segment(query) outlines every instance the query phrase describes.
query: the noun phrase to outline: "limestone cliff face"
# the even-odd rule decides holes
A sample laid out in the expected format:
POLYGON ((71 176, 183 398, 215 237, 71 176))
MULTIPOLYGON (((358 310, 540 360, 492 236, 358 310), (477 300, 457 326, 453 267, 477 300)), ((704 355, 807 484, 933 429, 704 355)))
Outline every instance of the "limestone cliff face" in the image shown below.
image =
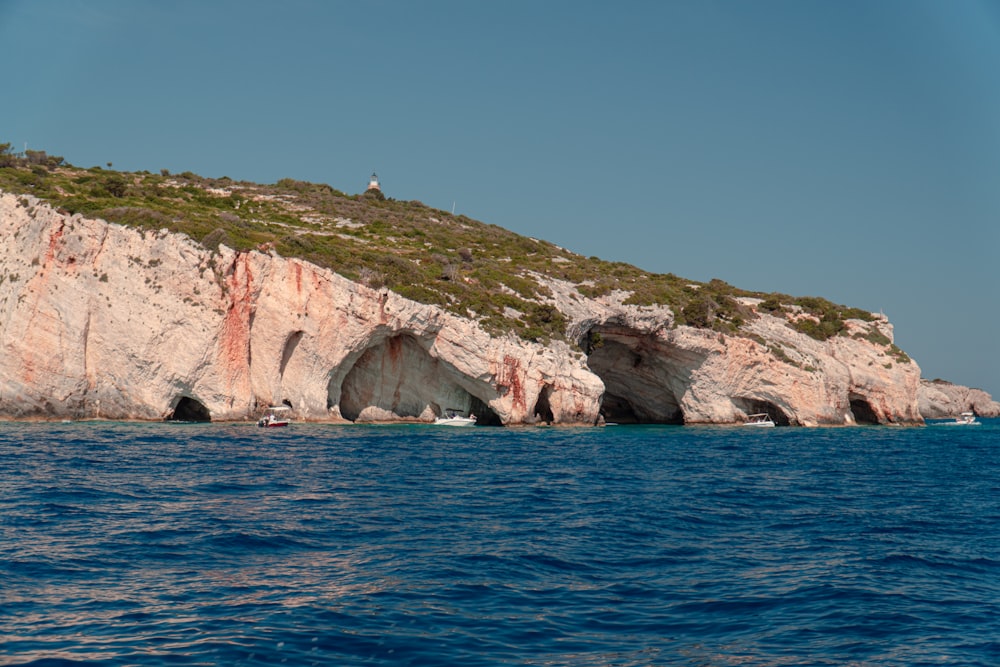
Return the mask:
POLYGON ((0 261, 0 414, 13 417, 160 419, 174 415, 229 420, 252 418, 263 405, 288 401, 300 420, 428 420, 448 409, 477 412, 483 421, 508 424, 531 421, 540 408, 548 420, 569 423, 595 423, 604 385, 566 344, 543 346, 509 338, 492 338, 469 321, 389 293, 372 290, 307 263, 257 252, 239 253, 224 248, 216 255, 180 235, 146 232, 59 213, 31 198, 0 194, 0 234, 5 241, 0 261))
MULTIPOLYGON (((919 367, 909 359, 899 360, 889 345, 870 342, 874 332, 879 340, 892 341, 892 325, 883 317, 872 323, 849 319, 847 335, 820 342, 792 329, 785 318, 761 312, 748 326, 748 336, 725 335, 708 330, 673 326, 673 315, 667 308, 623 306, 621 293, 599 301, 581 300, 572 285, 551 285, 561 310, 574 314, 573 335, 591 345, 588 364, 606 383, 603 411, 608 420, 701 423, 740 423, 748 413, 769 412, 777 423, 809 426, 866 423, 922 423, 916 400, 920 377, 919 367)), ((758 300, 747 299, 747 305, 754 306, 758 300)))
POLYGON ((670 309, 623 306, 623 294, 596 300, 583 298, 571 284, 551 284, 553 301, 571 322, 569 334, 587 353, 559 341, 543 346, 510 336, 492 337, 471 321, 384 291, 373 290, 308 263, 261 252, 208 251, 181 235, 138 230, 60 213, 33 198, 0 193, 0 406, 0 417, 147 419, 181 417, 235 420, 253 418, 261 406, 287 401, 298 420, 428 421, 449 408, 476 413, 482 423, 594 424, 602 420, 692 423, 738 423, 749 413, 765 411, 787 424, 918 423, 919 368, 865 338, 872 327, 892 340, 889 322, 849 322, 856 335, 819 342, 789 328, 785 319, 763 314, 750 324, 749 338, 675 325, 670 309))
POLYGON ((941 419, 954 417, 965 411, 973 411, 979 416, 988 418, 1000 417, 1000 402, 994 401, 988 393, 980 389, 971 388, 940 380, 921 380, 918 399, 921 415, 926 419, 941 419))

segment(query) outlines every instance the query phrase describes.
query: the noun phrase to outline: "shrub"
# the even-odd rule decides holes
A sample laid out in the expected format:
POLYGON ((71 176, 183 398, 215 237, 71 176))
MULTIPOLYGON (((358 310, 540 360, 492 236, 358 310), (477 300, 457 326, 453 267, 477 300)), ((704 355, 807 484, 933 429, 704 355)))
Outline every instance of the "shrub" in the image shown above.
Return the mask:
POLYGON ((374 289, 379 289, 385 286, 386 282, 385 275, 380 272, 368 267, 362 267, 359 273, 360 281, 367 286, 374 289))
POLYGON ((846 326, 843 321, 836 317, 825 316, 818 322, 810 318, 803 318, 795 321, 792 326, 797 330, 817 340, 824 341, 842 332, 846 326))
POLYGON ((240 250, 271 242, 283 256, 297 257, 367 284, 392 289, 417 301, 437 305, 460 315, 478 314, 486 327, 534 337, 563 335, 566 317, 550 306, 538 305, 549 298, 549 289, 535 275, 568 281, 583 295, 593 298, 621 290, 630 306, 669 306, 678 322, 734 333, 755 314, 737 299, 748 295, 763 299, 757 309, 774 313, 785 309, 782 304, 797 304, 820 321, 800 326, 819 338, 843 331, 843 318, 869 319, 872 315, 815 298, 746 293, 717 278, 702 284, 670 274, 651 274, 625 263, 578 256, 546 241, 519 236, 496 225, 486 224, 414 201, 394 201, 378 191, 349 196, 327 185, 285 178, 270 186, 205 178, 188 171, 174 177, 165 169, 158 174, 115 172, 101 167, 46 169, 62 160, 35 152, 32 165, 10 152, 10 144, 0 144, 0 187, 15 194, 32 194, 46 199, 57 208, 143 228, 164 227, 217 247, 220 242, 240 250), (232 192, 228 197, 207 190, 222 187, 232 192))
POLYGON ((528 326, 538 327, 547 332, 560 332, 565 328, 566 322, 565 316, 553 305, 549 304, 535 304, 531 309, 527 319, 528 326))
POLYGON ((758 309, 771 313, 784 313, 784 307, 779 299, 772 295, 767 298, 758 304, 758 309))
POLYGON ((897 361, 902 364, 910 363, 912 361, 905 352, 894 344, 890 344, 890 352, 897 361))
POLYGON ((700 328, 709 328, 713 319, 713 305, 710 299, 704 296, 700 296, 694 299, 682 308, 681 315, 683 319, 683 323, 690 326, 700 328))
POLYGON ((879 330, 874 328, 864 337, 870 342, 877 345, 886 346, 891 344, 891 339, 879 330))
POLYGON ((422 285, 402 285, 393 287, 393 290, 402 296, 418 302, 433 305, 442 305, 444 302, 440 293, 433 291, 422 285))
POLYGON ((168 225, 171 221, 169 217, 159 211, 142 207, 125 206, 109 208, 99 211, 100 218, 120 224, 144 228, 159 228, 168 225))
POLYGON ((870 312, 863 309, 855 308, 842 308, 840 314, 843 319, 858 319, 867 322, 873 322, 877 317, 870 312))
POLYGON ((212 251, 217 251, 220 245, 233 246, 225 229, 217 228, 203 237, 201 242, 204 247, 212 251))
POLYGON ((118 198, 124 197, 128 189, 128 183, 120 174, 112 174, 103 181, 103 189, 113 197, 118 198))

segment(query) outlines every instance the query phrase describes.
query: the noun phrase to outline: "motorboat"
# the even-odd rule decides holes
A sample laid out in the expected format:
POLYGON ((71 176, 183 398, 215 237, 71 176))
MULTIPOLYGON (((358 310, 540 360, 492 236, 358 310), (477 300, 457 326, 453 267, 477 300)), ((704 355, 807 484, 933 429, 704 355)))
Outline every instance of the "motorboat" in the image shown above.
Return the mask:
POLYGON ((289 426, 290 420, 291 408, 284 406, 271 406, 267 408, 267 413, 258 420, 257 425, 264 428, 285 427, 289 426))
POLYGON ((745 426, 758 427, 774 427, 775 423, 766 412, 748 415, 743 425, 745 426))
POLYGON ((434 424, 448 426, 473 426, 477 423, 475 415, 465 416, 457 411, 449 410, 445 414, 435 419, 434 424))
POLYGON ((951 422, 943 422, 943 425, 962 426, 980 425, 980 422, 976 418, 975 412, 970 411, 963 412, 951 422))

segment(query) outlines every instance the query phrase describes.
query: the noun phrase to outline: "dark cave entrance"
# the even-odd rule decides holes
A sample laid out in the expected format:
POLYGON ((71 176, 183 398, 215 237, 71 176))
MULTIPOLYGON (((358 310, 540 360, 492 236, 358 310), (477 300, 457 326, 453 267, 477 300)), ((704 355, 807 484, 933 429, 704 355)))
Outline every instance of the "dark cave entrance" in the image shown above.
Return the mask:
POLYGON ((627 424, 632 424, 639 423, 639 420, 631 406, 627 400, 621 397, 611 394, 605 393, 601 404, 600 413, 606 423, 627 424))
POLYGON ((599 412, 606 423, 629 424, 684 424, 684 415, 672 387, 686 385, 688 381, 678 352, 664 347, 649 335, 630 328, 606 325, 592 329, 582 339, 580 345, 588 353, 588 366, 605 383, 605 392, 599 412))
POLYGON ((471 396, 471 413, 476 416, 476 426, 503 426, 502 421, 493 409, 486 403, 474 396, 471 396))
POLYGON ((211 422, 210 411, 200 402, 190 397, 183 396, 178 401, 170 416, 167 417, 166 421, 201 422, 211 422))
POLYGON ((850 408, 855 420, 857 424, 875 425, 880 423, 878 418, 874 410, 871 406, 869 402, 862 397, 852 396, 850 400, 850 408))
POLYGON ((550 399, 553 389, 550 385, 546 385, 540 393, 535 405, 532 422, 537 423, 543 423, 550 424, 554 422, 554 416, 550 404, 550 399))
POLYGON ((778 406, 771 402, 763 399, 742 398, 734 399, 736 406, 748 415, 764 413, 768 414, 774 422, 776 426, 789 426, 791 422, 788 416, 778 406))

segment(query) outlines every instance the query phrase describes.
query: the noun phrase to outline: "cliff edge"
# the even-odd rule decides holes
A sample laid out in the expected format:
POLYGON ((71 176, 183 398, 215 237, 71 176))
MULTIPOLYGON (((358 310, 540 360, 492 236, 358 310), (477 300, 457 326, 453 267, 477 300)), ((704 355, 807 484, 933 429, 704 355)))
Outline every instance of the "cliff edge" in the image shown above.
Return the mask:
POLYGON ((754 316, 735 333, 683 325, 668 306, 629 305, 625 291, 588 298, 581 286, 547 277, 548 303, 566 318, 566 339, 543 343, 488 331, 475 320, 352 281, 331 270, 265 250, 234 251, 222 244, 213 252, 182 234, 142 230, 61 212, 33 197, 0 192, 0 347, 0 416, 13 418, 246 420, 270 403, 291 404, 297 419, 319 421, 430 421, 448 409, 474 413, 482 424, 596 424, 601 422, 740 423, 748 414, 768 411, 779 424, 922 423, 919 407, 920 368, 892 345, 892 325, 883 317, 846 321, 844 334, 818 341, 790 325, 812 315, 792 308, 777 312, 761 308, 761 299, 743 298, 740 305, 754 316))
POLYGON ((994 401, 990 395, 983 390, 954 384, 940 379, 933 380, 921 380, 918 401, 921 415, 926 419, 944 419, 954 417, 966 411, 974 411, 978 416, 989 418, 1000 417, 1000 402, 994 401))

